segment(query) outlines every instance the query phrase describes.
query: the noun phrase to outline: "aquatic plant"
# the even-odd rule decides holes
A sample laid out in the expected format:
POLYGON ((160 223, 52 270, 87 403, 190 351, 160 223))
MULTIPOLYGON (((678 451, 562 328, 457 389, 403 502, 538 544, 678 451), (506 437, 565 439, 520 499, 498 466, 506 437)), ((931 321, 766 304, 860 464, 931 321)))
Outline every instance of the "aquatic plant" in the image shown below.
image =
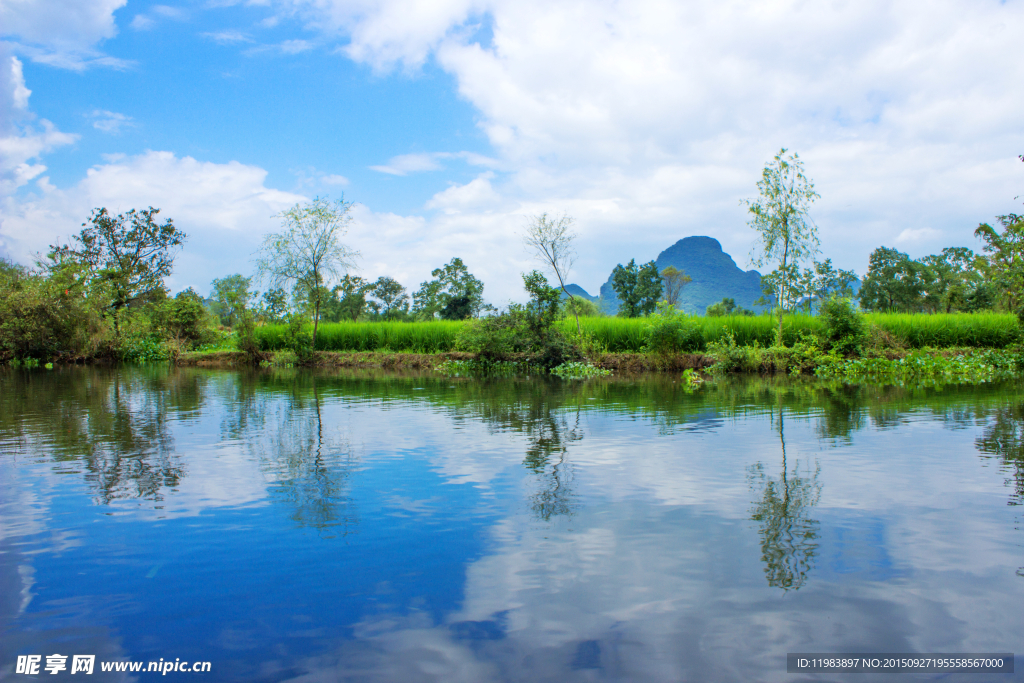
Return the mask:
POLYGON ((564 363, 555 367, 551 368, 550 373, 565 379, 581 379, 598 376, 606 376, 612 374, 609 370, 597 367, 588 363, 572 361, 564 363))

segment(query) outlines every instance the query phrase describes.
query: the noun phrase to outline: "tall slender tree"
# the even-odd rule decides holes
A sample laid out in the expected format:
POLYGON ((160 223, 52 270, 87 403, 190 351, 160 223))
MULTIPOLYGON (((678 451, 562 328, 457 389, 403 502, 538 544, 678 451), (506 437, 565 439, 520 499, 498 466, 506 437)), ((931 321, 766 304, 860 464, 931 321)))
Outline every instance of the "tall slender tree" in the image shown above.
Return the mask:
MULTIPOLYGON (((566 288, 566 279, 576 257, 573 243, 577 235, 572 229, 575 222, 573 218, 565 214, 558 217, 549 217, 546 212, 530 218, 524 237, 525 244, 534 251, 536 258, 541 261, 554 272, 561 289, 570 300, 572 296, 566 288)), ((572 308, 579 334, 581 330, 576 306, 572 308)))
POLYGON ((743 201, 751 216, 748 224, 759 233, 759 243, 750 259, 759 267, 769 262, 778 262, 779 283, 777 295, 778 317, 777 345, 782 346, 783 316, 788 300, 790 284, 790 265, 815 254, 819 244, 816 227, 808 214, 810 206, 819 195, 815 192, 813 182, 804 175, 803 164, 796 153, 788 155, 784 147, 763 170, 761 180, 756 183, 760 194, 757 199, 743 201))
POLYGON ((257 265, 258 276, 275 288, 289 282, 313 307, 313 347, 315 348, 321 306, 328 291, 323 285, 330 277, 339 277, 341 273, 354 266, 359 253, 339 242, 352 219, 350 212, 353 204, 342 199, 332 202, 325 198, 316 197, 311 202, 299 203, 278 215, 282 220, 283 231, 267 235, 260 250, 257 265))

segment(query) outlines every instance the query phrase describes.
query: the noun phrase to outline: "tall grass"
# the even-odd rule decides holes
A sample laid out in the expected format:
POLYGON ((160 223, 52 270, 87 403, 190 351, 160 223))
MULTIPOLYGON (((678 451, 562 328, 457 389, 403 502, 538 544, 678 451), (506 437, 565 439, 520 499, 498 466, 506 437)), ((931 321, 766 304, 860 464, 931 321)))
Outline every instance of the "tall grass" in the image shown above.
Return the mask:
POLYGON ((999 313, 908 314, 902 313, 875 313, 866 315, 866 319, 892 335, 903 340, 910 348, 935 347, 980 347, 1001 348, 1020 341, 1021 330, 1018 320, 1013 314, 999 313))
MULTIPOLYGON (((336 351, 378 351, 382 350, 424 353, 434 353, 448 351, 454 347, 455 338, 464 323, 455 321, 433 321, 412 323, 398 322, 352 322, 326 323, 319 326, 316 344, 317 350, 336 351)), ((287 347, 288 325, 267 325, 257 328, 256 334, 262 348, 269 350, 281 350, 287 347)))
MULTIPOLYGON (((1001 348, 1020 341, 1021 330, 1016 317, 1010 314, 979 313, 973 314, 911 314, 873 313, 866 316, 867 320, 907 344, 909 348, 934 347, 982 347, 1001 348)), ((381 350, 434 353, 453 350, 458 333, 466 323, 456 321, 410 322, 347 322, 322 324, 318 330, 317 349, 331 351, 377 351, 381 350)), ((719 340, 731 332, 737 344, 750 346, 756 343, 764 347, 774 344, 777 322, 773 316, 735 316, 717 317, 687 316, 686 320, 698 327, 700 340, 691 351, 704 351, 709 342, 719 340)), ((620 353, 641 353, 647 341, 647 332, 652 320, 642 318, 580 317, 581 327, 610 351, 620 353)), ((800 338, 801 333, 814 334, 822 330, 821 318, 804 314, 792 314, 784 318, 784 341, 789 346, 800 338)), ((287 347, 287 325, 266 325, 255 330, 263 349, 280 350, 287 347)), ((556 324, 566 333, 575 332, 575 320, 567 319, 556 324)))
MULTIPOLYGON (((689 351, 704 351, 709 342, 720 340, 731 332, 737 344, 752 346, 755 342, 762 346, 769 346, 774 343, 777 327, 776 319, 769 316, 731 316, 719 317, 685 316, 686 320, 697 327, 700 333, 698 343, 689 351)), ((611 352, 622 353, 641 353, 647 341, 647 330, 651 323, 650 319, 638 318, 630 319, 606 317, 580 319, 581 327, 591 334, 611 352)), ((821 324, 818 318, 809 315, 795 314, 786 317, 784 323, 784 342, 790 345, 799 339, 801 332, 814 333, 821 329, 821 324)), ((575 327, 574 321, 561 321, 559 325, 564 333, 568 333, 575 327)))

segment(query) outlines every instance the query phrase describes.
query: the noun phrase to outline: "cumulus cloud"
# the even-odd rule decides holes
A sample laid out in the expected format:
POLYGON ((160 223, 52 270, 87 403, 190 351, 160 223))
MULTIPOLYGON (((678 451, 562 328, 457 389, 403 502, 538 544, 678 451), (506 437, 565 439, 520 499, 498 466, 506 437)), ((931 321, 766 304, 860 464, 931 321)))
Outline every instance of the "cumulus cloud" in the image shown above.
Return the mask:
POLYGON ((176 263, 176 270, 169 283, 175 290, 194 285, 203 292, 211 279, 232 272, 251 273, 250 255, 258 248, 260 237, 281 225, 274 215, 305 197, 265 186, 266 173, 264 169, 235 162, 222 164, 206 162, 161 151, 149 151, 135 156, 112 157, 90 169, 80 182, 67 189, 57 189, 44 177, 37 182, 36 191, 18 199, 8 198, 4 207, 4 221, 0 229, 0 242, 15 259, 27 262, 35 252, 45 251, 47 246, 78 232, 82 222, 94 207, 105 207, 112 212, 155 206, 191 237, 176 263))
POLYGON ((25 86, 21 61, 8 53, 0 42, 0 64, 7 63, 7 68, 0 68, 0 114, 7 114, 0 117, 0 200, 45 172, 46 166, 39 162, 44 153, 75 142, 79 136, 61 132, 48 120, 42 119, 36 125, 28 107, 31 91, 25 86))
POLYGON ((55 0, 46 3, 15 0, 1 0, 0 5, 0 36, 11 40, 19 52, 38 62, 61 68, 80 70, 92 65, 125 68, 129 62, 99 52, 95 47, 99 42, 117 35, 114 12, 125 5, 128 0, 55 0))
MULTIPOLYGON (((550 3, 539 0, 452 0, 436 3, 401 0, 367 3, 332 0, 282 0, 276 6, 304 17, 306 28, 346 39, 345 54, 376 69, 413 68, 431 58, 455 77, 460 95, 472 104, 507 176, 491 184, 501 201, 578 210, 582 237, 594 238, 595 251, 581 250, 581 266, 590 258, 598 269, 589 286, 604 279, 614 262, 599 254, 629 245, 628 255, 647 259, 682 236, 711 233, 743 263, 754 237, 738 200, 755 194, 761 168, 781 146, 800 152, 823 198, 813 207, 825 250, 838 265, 864 272, 869 251, 891 235, 931 228, 935 233, 916 233, 920 250, 974 242, 970 232, 980 219, 1011 209, 1023 178, 1014 154, 1024 148, 1024 134, 1018 124, 1024 93, 1016 85, 1024 76, 1024 62, 1008 60, 1024 22, 1024 5, 943 0, 937 3, 803 3, 786 0, 756 6, 708 1, 679 4, 656 0, 631 2, 550 3)), ((372 168, 397 175, 438 169, 444 156, 412 153, 372 168)))

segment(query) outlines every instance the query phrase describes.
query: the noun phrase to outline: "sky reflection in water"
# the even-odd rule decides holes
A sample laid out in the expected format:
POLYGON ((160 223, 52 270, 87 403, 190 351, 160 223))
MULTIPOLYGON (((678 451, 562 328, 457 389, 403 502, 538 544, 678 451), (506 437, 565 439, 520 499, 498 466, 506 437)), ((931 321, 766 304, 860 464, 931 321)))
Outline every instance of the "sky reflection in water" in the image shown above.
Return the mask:
POLYGON ((688 395, 671 377, 564 382, 544 379, 485 381, 382 374, 240 373, 155 369, 0 373, 0 679, 11 675, 16 654, 85 653, 101 658, 210 660, 214 671, 205 680, 308 681, 695 681, 802 680, 784 671, 786 652, 990 652, 1019 650, 1024 589, 1020 503, 1024 494, 1024 402, 1017 386, 926 390, 850 388, 760 379, 719 383, 688 395))

